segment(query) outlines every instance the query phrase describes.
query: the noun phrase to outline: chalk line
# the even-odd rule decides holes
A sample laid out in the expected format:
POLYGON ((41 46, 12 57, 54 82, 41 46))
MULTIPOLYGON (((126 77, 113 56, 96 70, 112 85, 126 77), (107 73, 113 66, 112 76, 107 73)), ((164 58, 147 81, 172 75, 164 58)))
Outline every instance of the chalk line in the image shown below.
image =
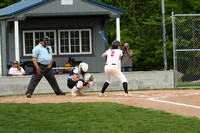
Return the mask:
POLYGON ((179 103, 167 101, 154 99, 155 98, 146 98, 149 100, 158 102, 172 104, 182 106, 190 107, 200 109, 200 106, 191 105, 179 103))

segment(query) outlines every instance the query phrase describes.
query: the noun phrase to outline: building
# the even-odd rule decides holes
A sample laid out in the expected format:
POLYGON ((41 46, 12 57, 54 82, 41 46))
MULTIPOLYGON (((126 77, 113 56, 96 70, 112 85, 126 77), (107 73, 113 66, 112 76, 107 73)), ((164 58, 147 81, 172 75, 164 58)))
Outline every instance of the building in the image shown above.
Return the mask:
POLYGON ((57 66, 64 66, 69 56, 73 56, 77 61, 86 61, 89 65, 89 72, 103 72, 105 60, 101 58, 101 55, 107 48, 105 43, 99 34, 99 31, 102 31, 104 35, 107 35, 107 23, 110 18, 116 18, 117 39, 120 40, 120 29, 119 18, 125 11, 121 9, 99 2, 95 0, 24 0, 17 3, 7 7, 0 10, 0 75, 7 75, 7 64, 15 60, 21 61, 23 62, 32 60, 32 50, 39 42, 39 38, 44 35, 50 36, 51 40, 51 44, 53 51, 53 57, 55 62, 57 66))

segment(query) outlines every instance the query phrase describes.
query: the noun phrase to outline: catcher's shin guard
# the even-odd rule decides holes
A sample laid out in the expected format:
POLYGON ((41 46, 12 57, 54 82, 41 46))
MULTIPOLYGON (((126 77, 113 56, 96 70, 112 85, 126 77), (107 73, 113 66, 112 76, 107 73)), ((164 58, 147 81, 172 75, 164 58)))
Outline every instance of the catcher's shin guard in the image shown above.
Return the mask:
POLYGON ((128 83, 127 82, 123 82, 123 86, 125 93, 129 94, 128 93, 128 83))
POLYGON ((78 90, 76 86, 74 86, 71 90, 71 96, 77 96, 77 90, 78 90))
POLYGON ((76 85, 78 89, 81 89, 83 86, 83 82, 82 81, 78 81, 78 83, 76 85))
POLYGON ((101 92, 104 93, 107 88, 109 85, 109 83, 107 82, 105 82, 101 92))

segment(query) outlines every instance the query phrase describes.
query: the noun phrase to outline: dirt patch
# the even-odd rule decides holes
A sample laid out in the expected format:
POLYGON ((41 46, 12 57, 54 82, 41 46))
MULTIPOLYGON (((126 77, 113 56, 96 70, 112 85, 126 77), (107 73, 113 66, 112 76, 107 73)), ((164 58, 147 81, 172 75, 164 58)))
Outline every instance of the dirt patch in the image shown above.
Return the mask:
POLYGON ((200 118, 200 90, 153 90, 151 91, 130 91, 129 94, 132 95, 128 97, 124 96, 124 92, 107 92, 105 93, 109 96, 105 97, 99 97, 98 94, 100 93, 92 93, 86 92, 84 96, 82 96, 72 97, 68 94, 64 96, 48 95, 32 95, 32 98, 28 98, 27 99, 25 95, 15 96, 0 97, 0 103, 29 103, 33 104, 44 103, 56 103, 77 102, 112 102, 138 107, 146 108, 150 108, 158 110, 161 110, 172 113, 179 114, 187 116, 192 116, 200 118))

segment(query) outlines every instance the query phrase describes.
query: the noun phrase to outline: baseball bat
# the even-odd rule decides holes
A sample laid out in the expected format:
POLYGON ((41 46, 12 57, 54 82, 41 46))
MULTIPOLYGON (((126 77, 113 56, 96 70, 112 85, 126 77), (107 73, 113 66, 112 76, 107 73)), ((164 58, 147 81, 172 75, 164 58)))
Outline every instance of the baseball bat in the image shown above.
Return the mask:
POLYGON ((104 40, 108 47, 110 46, 107 40, 101 31, 99 31, 99 33, 101 36, 103 40, 104 40))

